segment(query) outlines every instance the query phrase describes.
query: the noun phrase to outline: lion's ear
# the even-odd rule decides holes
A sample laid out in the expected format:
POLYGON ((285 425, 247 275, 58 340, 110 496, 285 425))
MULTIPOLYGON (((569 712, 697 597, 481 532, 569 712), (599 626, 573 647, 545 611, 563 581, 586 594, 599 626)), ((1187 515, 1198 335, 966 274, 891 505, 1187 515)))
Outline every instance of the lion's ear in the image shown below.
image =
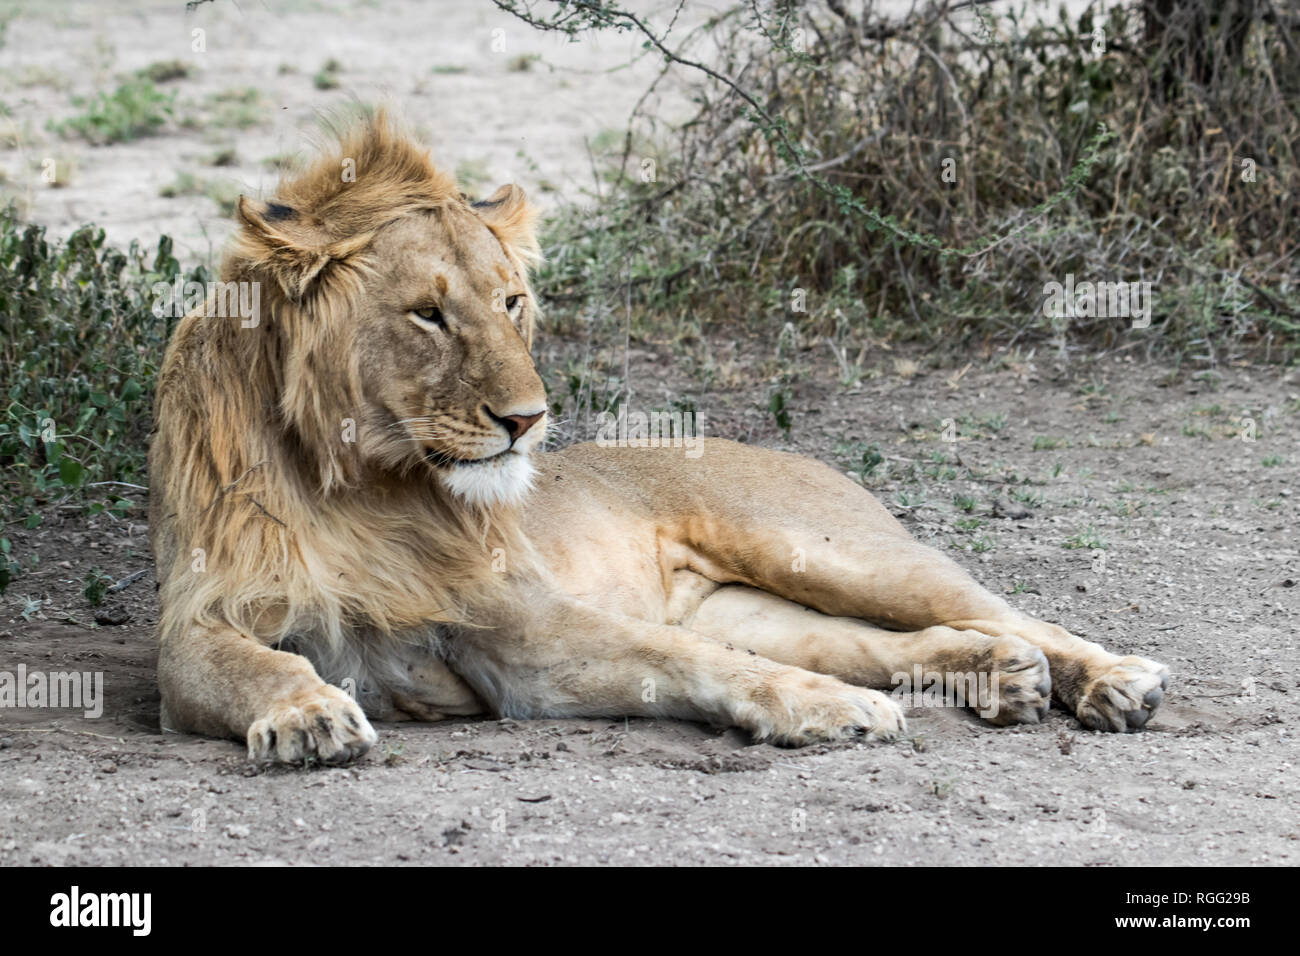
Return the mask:
POLYGON ((472 207, 508 250, 513 251, 526 265, 532 265, 540 260, 540 247, 534 230, 539 210, 529 202, 523 189, 514 183, 502 186, 486 199, 473 203, 472 207))
POLYGON ((342 262, 365 247, 370 237, 363 236, 331 243, 321 243, 319 234, 302 215, 292 208, 275 202, 256 204, 241 195, 237 204, 237 215, 243 226, 243 254, 251 263, 270 273, 291 300, 301 301, 324 276, 331 264, 342 262))

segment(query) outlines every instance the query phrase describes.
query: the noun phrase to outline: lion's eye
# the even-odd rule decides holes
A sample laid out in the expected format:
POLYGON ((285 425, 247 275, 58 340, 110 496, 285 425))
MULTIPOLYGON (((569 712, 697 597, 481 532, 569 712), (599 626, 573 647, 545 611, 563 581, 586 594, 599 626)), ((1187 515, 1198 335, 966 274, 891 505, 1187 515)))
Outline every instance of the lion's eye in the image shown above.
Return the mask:
POLYGON ((508 312, 513 313, 521 303, 523 297, 519 295, 514 295, 506 298, 505 303, 508 312))
POLYGON ((445 328, 442 312, 439 308, 433 306, 424 308, 412 310, 412 314, 425 324, 436 326, 441 328, 445 328))

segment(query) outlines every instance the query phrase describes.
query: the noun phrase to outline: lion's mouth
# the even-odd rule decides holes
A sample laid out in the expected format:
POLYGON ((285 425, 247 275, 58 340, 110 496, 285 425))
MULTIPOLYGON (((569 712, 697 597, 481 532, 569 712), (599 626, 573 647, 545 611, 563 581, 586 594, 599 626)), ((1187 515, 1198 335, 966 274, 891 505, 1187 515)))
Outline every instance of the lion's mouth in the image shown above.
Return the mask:
POLYGON ((426 451, 425 460, 438 467, 447 468, 468 467, 487 464, 501 459, 508 455, 518 453, 512 448, 507 448, 494 454, 477 458, 467 458, 456 456, 444 451, 433 449, 426 451))

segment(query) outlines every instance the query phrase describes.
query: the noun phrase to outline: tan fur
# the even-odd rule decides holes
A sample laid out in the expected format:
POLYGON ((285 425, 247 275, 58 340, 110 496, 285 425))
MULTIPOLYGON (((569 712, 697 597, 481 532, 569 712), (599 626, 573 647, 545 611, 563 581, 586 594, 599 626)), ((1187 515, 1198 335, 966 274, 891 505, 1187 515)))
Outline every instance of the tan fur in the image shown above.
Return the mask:
POLYGON ((905 726, 896 701, 864 685, 888 687, 890 675, 915 663, 1003 675, 999 723, 1040 719, 1054 680, 1058 698, 1089 726, 1123 730, 1142 725, 1158 703, 1165 670, 1140 658, 1119 658, 1058 628, 1020 615, 940 555, 915 543, 865 491, 813 461, 711 440, 697 461, 673 449, 572 448, 552 455, 533 454, 545 431, 545 396, 529 353, 537 311, 526 271, 537 259, 535 212, 515 185, 471 206, 419 148, 381 114, 344 132, 337 147, 262 203, 240 200, 240 230, 221 269, 223 282, 258 282, 263 308, 252 326, 207 304, 179 323, 160 375, 150 459, 152 531, 161 589, 159 674, 164 728, 245 738, 255 760, 349 760, 376 740, 356 697, 373 717, 428 719, 487 711, 522 716, 652 714, 712 720, 792 745, 854 734, 888 738, 905 726))

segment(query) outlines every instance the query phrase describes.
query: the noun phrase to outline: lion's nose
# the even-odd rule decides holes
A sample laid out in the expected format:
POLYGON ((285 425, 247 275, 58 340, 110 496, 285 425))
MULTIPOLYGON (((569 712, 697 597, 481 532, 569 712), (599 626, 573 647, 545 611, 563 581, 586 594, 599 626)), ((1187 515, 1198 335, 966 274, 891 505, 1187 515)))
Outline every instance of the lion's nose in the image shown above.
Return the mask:
POLYGON ((512 445, 546 414, 544 410, 536 413, 524 414, 498 415, 485 405, 485 410, 492 419, 504 426, 509 436, 512 445))

